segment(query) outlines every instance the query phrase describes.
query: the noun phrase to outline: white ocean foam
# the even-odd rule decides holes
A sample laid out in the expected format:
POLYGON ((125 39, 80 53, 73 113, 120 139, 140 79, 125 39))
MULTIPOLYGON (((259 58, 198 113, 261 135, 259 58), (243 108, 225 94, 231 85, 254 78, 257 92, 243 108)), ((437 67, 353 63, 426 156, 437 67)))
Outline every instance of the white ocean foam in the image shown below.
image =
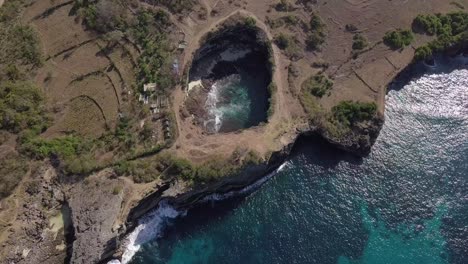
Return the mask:
POLYGON ((237 74, 233 74, 221 79, 217 81, 213 84, 205 102, 205 106, 208 112, 209 118, 204 122, 204 126, 208 128, 213 130, 213 132, 217 132, 221 129, 224 113, 224 108, 218 107, 218 104, 222 98, 222 89, 236 82, 240 82, 241 76, 237 74))
POLYGON ((281 171, 286 167, 288 166, 288 162, 286 162, 281 165, 274 171, 250 185, 239 191, 233 191, 223 194, 219 194, 217 193, 206 196, 202 201, 203 202, 215 201, 219 201, 231 198, 240 195, 246 194, 251 192, 257 189, 276 174, 281 171))
POLYGON ((122 256, 122 261, 116 260, 112 260, 106 264, 125 264, 129 262, 140 248, 142 244, 143 244, 161 236, 164 228, 169 221, 174 219, 178 217, 184 215, 185 212, 178 211, 169 205, 163 200, 156 209, 152 211, 147 215, 138 221, 138 225, 126 238, 124 242, 125 244, 125 250, 122 256))
MULTIPOLYGON (((157 208, 141 219, 140 218, 139 225, 126 238, 125 242, 126 247, 122 257, 122 261, 116 260, 111 260, 106 264, 125 264, 129 262, 141 247, 141 245, 161 236, 163 230, 168 222, 180 216, 185 216, 186 212, 178 211, 163 201, 157 208)), ((204 198, 201 202, 218 201, 228 199, 232 197, 249 193, 257 189, 276 174, 288 166, 288 162, 286 162, 281 165, 273 172, 255 182, 254 184, 250 185, 239 191, 232 191, 225 194, 213 194, 204 198)))

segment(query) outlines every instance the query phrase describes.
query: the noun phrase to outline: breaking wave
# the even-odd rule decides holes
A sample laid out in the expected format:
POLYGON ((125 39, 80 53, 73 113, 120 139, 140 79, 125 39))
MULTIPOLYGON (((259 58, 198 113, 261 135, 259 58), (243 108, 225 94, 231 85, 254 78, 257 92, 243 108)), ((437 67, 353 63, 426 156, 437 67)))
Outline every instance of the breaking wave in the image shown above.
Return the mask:
POLYGON ((207 98, 205 104, 208 114, 208 119, 204 123, 205 128, 209 131, 215 133, 219 132, 223 124, 226 115, 233 112, 238 113, 243 111, 244 106, 231 101, 226 92, 229 88, 235 86, 239 86, 242 77, 238 74, 233 74, 221 79, 216 81, 212 86, 207 98))
MULTIPOLYGON (((126 238, 124 242, 125 246, 125 250, 122 256, 122 261, 116 260, 111 260, 106 264, 126 264, 130 262, 133 257, 140 249, 142 245, 162 236, 164 229, 169 222, 180 216, 185 216, 187 211, 178 211, 164 200, 160 202, 158 207, 139 220, 138 225, 126 238)), ((223 194, 219 194, 217 193, 206 196, 201 202, 202 203, 213 201, 219 201, 250 193, 257 189, 276 174, 284 169, 289 163, 285 162, 274 171, 250 185, 239 191, 233 191, 223 194)))

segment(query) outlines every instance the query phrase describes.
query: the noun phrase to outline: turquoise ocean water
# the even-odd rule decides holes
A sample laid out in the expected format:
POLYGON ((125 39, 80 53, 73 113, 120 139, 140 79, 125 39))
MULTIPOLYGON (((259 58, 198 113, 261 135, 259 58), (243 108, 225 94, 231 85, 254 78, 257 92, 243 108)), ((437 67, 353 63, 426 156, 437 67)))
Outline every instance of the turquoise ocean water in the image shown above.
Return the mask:
POLYGON ((456 61, 440 61, 437 68, 415 73, 411 80, 399 80, 387 96, 386 122, 370 156, 363 159, 333 149, 318 138, 299 139, 293 156, 278 173, 254 192, 244 196, 206 203, 169 222, 165 229, 158 229, 159 239, 145 239, 131 262, 135 264, 164 263, 180 264, 185 263, 269 263, 368 264, 417 264, 468 263, 468 68, 460 59, 456 61))

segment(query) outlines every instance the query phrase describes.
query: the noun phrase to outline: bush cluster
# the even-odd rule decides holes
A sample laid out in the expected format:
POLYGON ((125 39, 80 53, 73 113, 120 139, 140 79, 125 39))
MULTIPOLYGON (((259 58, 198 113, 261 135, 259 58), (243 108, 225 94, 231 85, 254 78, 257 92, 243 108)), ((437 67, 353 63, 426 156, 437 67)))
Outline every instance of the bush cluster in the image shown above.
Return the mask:
POLYGON ((362 50, 368 46, 368 44, 367 40, 363 35, 359 34, 355 34, 353 38, 353 42, 352 46, 353 50, 362 50))
POLYGON ((32 130, 37 134, 45 130, 49 122, 43 103, 43 97, 40 91, 32 83, 24 81, 6 81, 4 82, 0 82, 0 129, 6 130, 14 133, 18 133, 24 130, 32 130))
POLYGON ((322 74, 318 74, 311 77, 304 82, 302 86, 303 90, 317 97, 322 97, 326 94, 331 90, 333 86, 333 82, 324 75, 322 74))
POLYGON ((193 9, 193 8, 197 2, 196 0, 153 0, 154 4, 157 5, 163 6, 169 9, 171 12, 176 13, 184 13, 189 11, 193 9))
POLYGON ((353 125, 358 122, 363 122, 361 121, 369 120, 374 117, 377 111, 377 106, 374 102, 370 103, 359 102, 347 101, 342 101, 337 105, 332 108, 332 119, 337 122, 345 126, 345 127, 349 127, 353 125))
POLYGON ((293 7, 289 2, 288 0, 281 0, 275 5, 275 9, 279 12, 286 12, 292 9, 293 9, 293 7))
MULTIPOLYGON (((42 54, 37 33, 31 26, 21 24, 15 19, 2 21, 1 18, 2 14, 0 12, 0 38, 1 42, 0 53, 0 65, 10 65, 17 64, 30 65, 33 67, 41 66, 43 62, 42 54)), ((0 10, 5 10, 3 6, 0 10)), ((16 3, 14 0, 12 3, 16 3)), ((10 4, 4 4, 7 6, 10 4)))
POLYGON ((204 183, 212 181, 220 177, 231 175, 236 172, 239 167, 232 164, 231 163, 220 158, 215 158, 200 165, 196 165, 185 159, 176 157, 170 154, 160 154, 151 159, 128 161, 124 161, 117 164, 114 168, 115 172, 119 175, 125 175, 132 176, 134 181, 137 183, 145 183, 153 181, 161 177, 165 178, 176 177, 180 178, 184 180, 191 181, 198 183, 204 183))
POLYGON ((426 45, 418 48, 415 54, 415 60, 425 60, 431 58, 434 52, 439 52, 456 45, 468 42, 468 13, 464 12, 454 12, 444 15, 440 14, 434 15, 418 15, 413 22, 413 28, 417 31, 422 31, 429 35, 435 35, 438 37, 426 45))
POLYGON ((317 14, 313 13, 312 13, 310 22, 309 23, 309 31, 306 40, 306 44, 308 49, 311 50, 318 50, 323 43, 325 42, 326 34, 325 29, 325 25, 317 14))
POLYGON ((294 26, 298 25, 303 22, 302 21, 301 19, 294 15, 288 15, 275 19, 271 19, 268 17, 266 17, 266 22, 272 29, 276 29, 282 27, 286 25, 289 26, 294 26))
POLYGON ((285 33, 281 33, 275 37, 274 40, 275 44, 282 50, 284 50, 288 48, 291 42, 291 37, 284 34, 285 33))
POLYGON ((413 34, 410 30, 406 30, 398 29, 397 30, 388 32, 385 35, 383 39, 384 43, 388 46, 393 49, 400 49, 406 46, 410 45, 414 38, 413 34))
POLYGON ((280 33, 279 35, 275 36, 274 41, 277 46, 282 50, 284 51, 285 55, 289 57, 290 59, 295 60, 300 59, 302 55, 302 51, 299 45, 299 41, 297 40, 295 36, 289 35, 283 34, 285 33, 280 33))
POLYGON ((273 81, 269 84, 268 88, 269 98, 269 107, 267 112, 267 116, 270 117, 274 114, 274 112, 276 105, 276 99, 275 95, 277 91, 277 87, 275 83, 273 81))
POLYGON ((39 159, 51 158, 56 159, 61 162, 59 165, 67 174, 87 174, 96 168, 97 164, 91 150, 94 145, 92 140, 86 140, 80 137, 72 136, 59 137, 48 140, 32 135, 21 137, 21 142, 20 151, 28 156, 32 158, 39 159))
POLYGON ((173 87, 175 83, 172 73, 172 65, 169 41, 167 38, 167 33, 163 30, 167 29, 170 24, 169 15, 163 11, 152 11, 146 10, 144 11, 140 11, 137 16, 137 23, 130 28, 130 33, 137 42, 143 49, 143 52, 139 58, 138 63, 139 69, 138 76, 140 88, 143 84, 153 82, 157 84, 161 91, 167 91, 173 87))

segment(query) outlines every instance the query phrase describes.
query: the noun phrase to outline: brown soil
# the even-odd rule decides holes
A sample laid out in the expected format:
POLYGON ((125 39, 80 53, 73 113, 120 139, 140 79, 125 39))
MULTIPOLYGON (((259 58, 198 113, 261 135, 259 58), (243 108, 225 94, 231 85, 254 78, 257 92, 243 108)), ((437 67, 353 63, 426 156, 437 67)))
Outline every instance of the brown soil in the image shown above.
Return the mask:
MULTIPOLYGON (((414 47, 408 47, 400 51, 389 50, 381 41, 386 31, 398 28, 409 28, 413 19, 417 14, 453 11, 457 8, 448 1, 434 0, 327 0, 312 6, 326 24, 327 32, 326 43, 320 52, 304 52, 301 59, 292 62, 278 47, 272 46, 276 68, 273 79, 277 86, 275 110, 268 123, 238 132, 208 135, 181 109, 187 97, 184 87, 176 87, 171 96, 172 110, 176 115, 178 138, 170 151, 199 164, 215 156, 228 157, 239 147, 251 149, 263 155, 280 149, 296 139, 297 130, 307 126, 307 118, 298 98, 302 82, 320 69, 312 67, 312 63, 322 61, 330 64, 325 73, 335 81, 330 95, 316 101, 327 111, 342 100, 356 100, 378 103, 380 112, 384 112, 387 84, 413 59, 414 47), (351 52, 353 34, 345 31, 346 24, 354 24, 369 41, 371 48, 354 59, 351 52), (297 78, 287 72, 291 64, 297 71, 297 78)), ((47 60, 36 76, 35 81, 45 93, 49 107, 54 113, 54 125, 45 133, 45 137, 54 137, 74 131, 82 135, 97 136, 115 127, 119 112, 141 106, 136 101, 136 96, 128 92, 136 82, 135 65, 140 52, 134 45, 123 40, 110 54, 104 54, 101 49, 106 46, 93 32, 87 31, 76 17, 70 15, 71 4, 65 5, 48 14, 49 9, 67 2, 63 0, 48 1, 38 0, 27 7, 23 19, 31 23, 38 31, 47 60)), ((265 22, 267 16, 272 20, 292 13, 307 21, 311 13, 299 7, 288 13, 275 11, 272 7, 276 0, 235 1, 219 0, 200 0, 208 15, 203 20, 198 9, 183 17, 171 16, 173 22, 180 32, 172 32, 189 43, 180 59, 180 64, 184 69, 188 67, 196 50, 201 46, 200 40, 209 32, 215 29, 230 17, 238 14, 255 18, 258 27, 264 31, 270 40, 280 32, 296 35, 300 43, 304 43, 305 35, 296 28, 284 28, 272 30, 265 22)), ((131 207, 144 196, 158 188, 159 182, 137 185, 127 178, 112 179, 112 173, 105 171, 90 177, 93 183, 100 182, 106 187, 105 195, 121 203, 111 211, 116 215, 115 222, 108 222, 106 233, 123 223, 131 207), (125 186, 116 198, 112 193, 116 183, 125 186)), ((32 199, 25 196, 25 184, 21 183, 12 196, 1 201, 0 216, 0 241, 28 241, 23 228, 28 226, 28 211, 37 212, 23 205, 32 199)), ((12 136, 0 145, 0 157, 14 151, 16 137, 12 136)), ((429 40, 423 36, 416 36, 415 47, 429 40)), ((42 226, 46 219, 41 210, 36 217, 42 226)), ((99 195, 93 198, 93 210, 98 211, 99 195)), ((47 215, 55 212, 57 208, 48 208, 47 215)), ((13 243, 3 251, 13 250, 13 243)), ((145 4, 141 4, 148 8, 159 8, 145 4)), ((468 0, 462 0, 463 4, 468 7, 468 0)), ((76 188, 87 189, 82 184, 76 188)), ((13 256, 21 259, 20 253, 13 256)), ((64 252, 60 251, 57 255, 63 256, 64 252)), ((55 239, 49 246, 55 246, 55 239)), ((38 228, 32 231, 38 232, 42 229, 38 228)), ((99 189, 94 185, 95 193, 99 189)))

